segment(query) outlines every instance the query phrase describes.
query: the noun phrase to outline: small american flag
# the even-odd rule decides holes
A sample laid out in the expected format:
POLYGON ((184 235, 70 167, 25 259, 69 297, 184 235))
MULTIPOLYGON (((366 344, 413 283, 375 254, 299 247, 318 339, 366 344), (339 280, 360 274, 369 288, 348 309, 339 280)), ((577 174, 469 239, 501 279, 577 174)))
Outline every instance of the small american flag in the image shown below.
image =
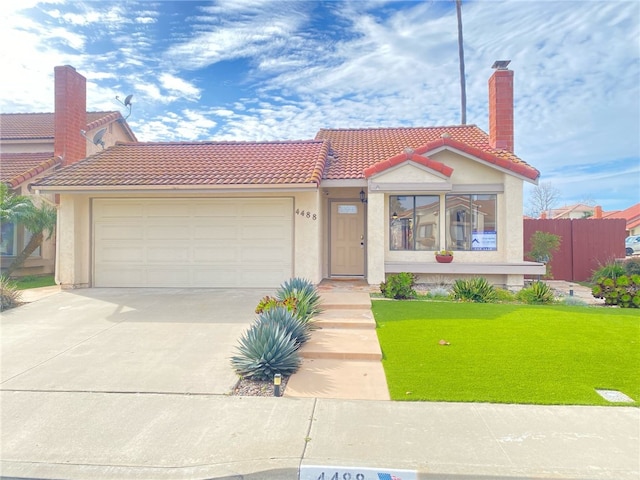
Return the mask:
POLYGON ((403 480, 399 477, 395 477, 397 476, 386 473, 378 473, 378 480, 403 480))

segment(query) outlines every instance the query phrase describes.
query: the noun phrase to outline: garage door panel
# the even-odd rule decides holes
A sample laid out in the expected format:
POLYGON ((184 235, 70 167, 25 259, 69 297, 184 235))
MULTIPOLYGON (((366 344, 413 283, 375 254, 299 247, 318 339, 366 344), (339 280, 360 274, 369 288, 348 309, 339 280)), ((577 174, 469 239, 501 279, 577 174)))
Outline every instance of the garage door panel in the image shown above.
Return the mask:
POLYGON ((254 225, 244 225, 241 229, 241 236, 245 239, 278 239, 285 241, 290 235, 290 233, 283 229, 280 225, 272 224, 254 225))
POLYGON ((238 249, 234 247, 225 247, 221 245, 219 248, 209 246, 195 247, 193 249, 193 258, 194 262, 204 262, 213 266, 229 264, 235 264, 239 261, 238 249))
POLYGON ((197 239, 217 239, 232 240, 237 238, 238 232, 238 226, 229 222, 221 222, 220 224, 204 225, 196 225, 193 229, 193 237, 197 239))
POLYGON ((163 201, 159 202, 155 202, 150 204, 146 204, 145 210, 145 214, 150 217, 172 218, 170 217, 183 218, 190 216, 190 205, 183 203, 179 203, 168 201, 163 201))
POLYGON ((191 238, 190 225, 184 221, 184 223, 176 222, 176 224, 166 225, 160 225, 156 224, 150 225, 146 228, 146 238, 153 239, 160 239, 164 242, 169 242, 173 243, 172 240, 187 240, 191 238))
POLYGON ((214 287, 236 286, 241 287, 275 287, 292 275, 293 221, 293 199, 274 199, 141 199, 137 200, 95 199, 93 205, 94 227, 94 286, 152 286, 178 287, 187 286, 214 287))
POLYGON ((146 262, 148 263, 163 264, 181 262, 185 263, 190 261, 189 251, 184 249, 180 250, 170 246, 149 246, 146 250, 146 262))
POLYGON ((105 262, 114 263, 132 263, 130 262, 140 263, 142 258, 144 257, 145 252, 143 247, 130 246, 125 248, 119 245, 115 246, 104 245, 101 249, 100 253, 105 262))
POLYGON ((284 206, 280 202, 267 199, 263 199, 262 201, 256 202, 247 202, 240 204, 240 215, 244 217, 257 217, 261 218, 270 217, 285 217, 289 215, 284 206))
POLYGON ((226 200, 224 201, 218 201, 217 203, 203 202, 194 203, 192 207, 192 214, 197 217, 212 218, 234 218, 238 216, 239 212, 237 204, 233 201, 226 200))
POLYGON ((144 239, 144 234, 141 224, 136 225, 122 224, 97 224, 95 228, 96 235, 105 240, 127 240, 144 239))

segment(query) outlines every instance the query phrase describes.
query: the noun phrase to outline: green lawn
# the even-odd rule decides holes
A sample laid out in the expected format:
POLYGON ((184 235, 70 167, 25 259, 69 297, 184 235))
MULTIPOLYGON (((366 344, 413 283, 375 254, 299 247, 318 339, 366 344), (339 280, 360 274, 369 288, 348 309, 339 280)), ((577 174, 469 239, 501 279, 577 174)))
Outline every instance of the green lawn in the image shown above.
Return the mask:
POLYGON ((44 276, 28 276, 14 280, 18 290, 23 290, 28 289, 55 285, 54 276, 52 275, 48 275, 44 276))
POLYGON ((373 300, 373 311, 378 327, 378 335, 384 356, 383 363, 391 396, 395 400, 408 400, 591 405, 615 405, 601 398, 593 389, 619 390, 635 400, 633 405, 640 406, 640 318, 637 310, 599 307, 539 306, 526 305, 373 300), (439 345, 440 339, 449 342, 448 346, 439 345))

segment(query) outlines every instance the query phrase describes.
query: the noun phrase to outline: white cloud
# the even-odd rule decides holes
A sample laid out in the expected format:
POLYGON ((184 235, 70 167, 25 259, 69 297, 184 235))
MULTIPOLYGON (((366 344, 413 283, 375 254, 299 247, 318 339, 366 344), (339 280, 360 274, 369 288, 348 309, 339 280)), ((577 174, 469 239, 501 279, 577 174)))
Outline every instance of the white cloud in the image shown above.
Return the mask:
POLYGON ((173 94, 181 95, 188 100, 195 101, 200 98, 200 90, 192 84, 184 80, 169 73, 164 73, 160 75, 159 80, 163 88, 164 88, 173 94))

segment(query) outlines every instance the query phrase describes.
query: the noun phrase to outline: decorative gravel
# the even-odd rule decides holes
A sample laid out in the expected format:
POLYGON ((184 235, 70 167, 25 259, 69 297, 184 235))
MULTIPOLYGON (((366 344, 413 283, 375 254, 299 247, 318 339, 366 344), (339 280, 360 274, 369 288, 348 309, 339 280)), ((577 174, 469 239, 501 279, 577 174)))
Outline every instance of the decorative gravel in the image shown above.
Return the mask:
MULTIPOLYGON (((252 396, 269 397, 274 396, 274 387, 272 381, 261 381, 241 378, 231 394, 234 396, 252 396)), ((283 377, 280 387, 280 395, 282 396, 285 390, 288 381, 288 377, 283 377)))

